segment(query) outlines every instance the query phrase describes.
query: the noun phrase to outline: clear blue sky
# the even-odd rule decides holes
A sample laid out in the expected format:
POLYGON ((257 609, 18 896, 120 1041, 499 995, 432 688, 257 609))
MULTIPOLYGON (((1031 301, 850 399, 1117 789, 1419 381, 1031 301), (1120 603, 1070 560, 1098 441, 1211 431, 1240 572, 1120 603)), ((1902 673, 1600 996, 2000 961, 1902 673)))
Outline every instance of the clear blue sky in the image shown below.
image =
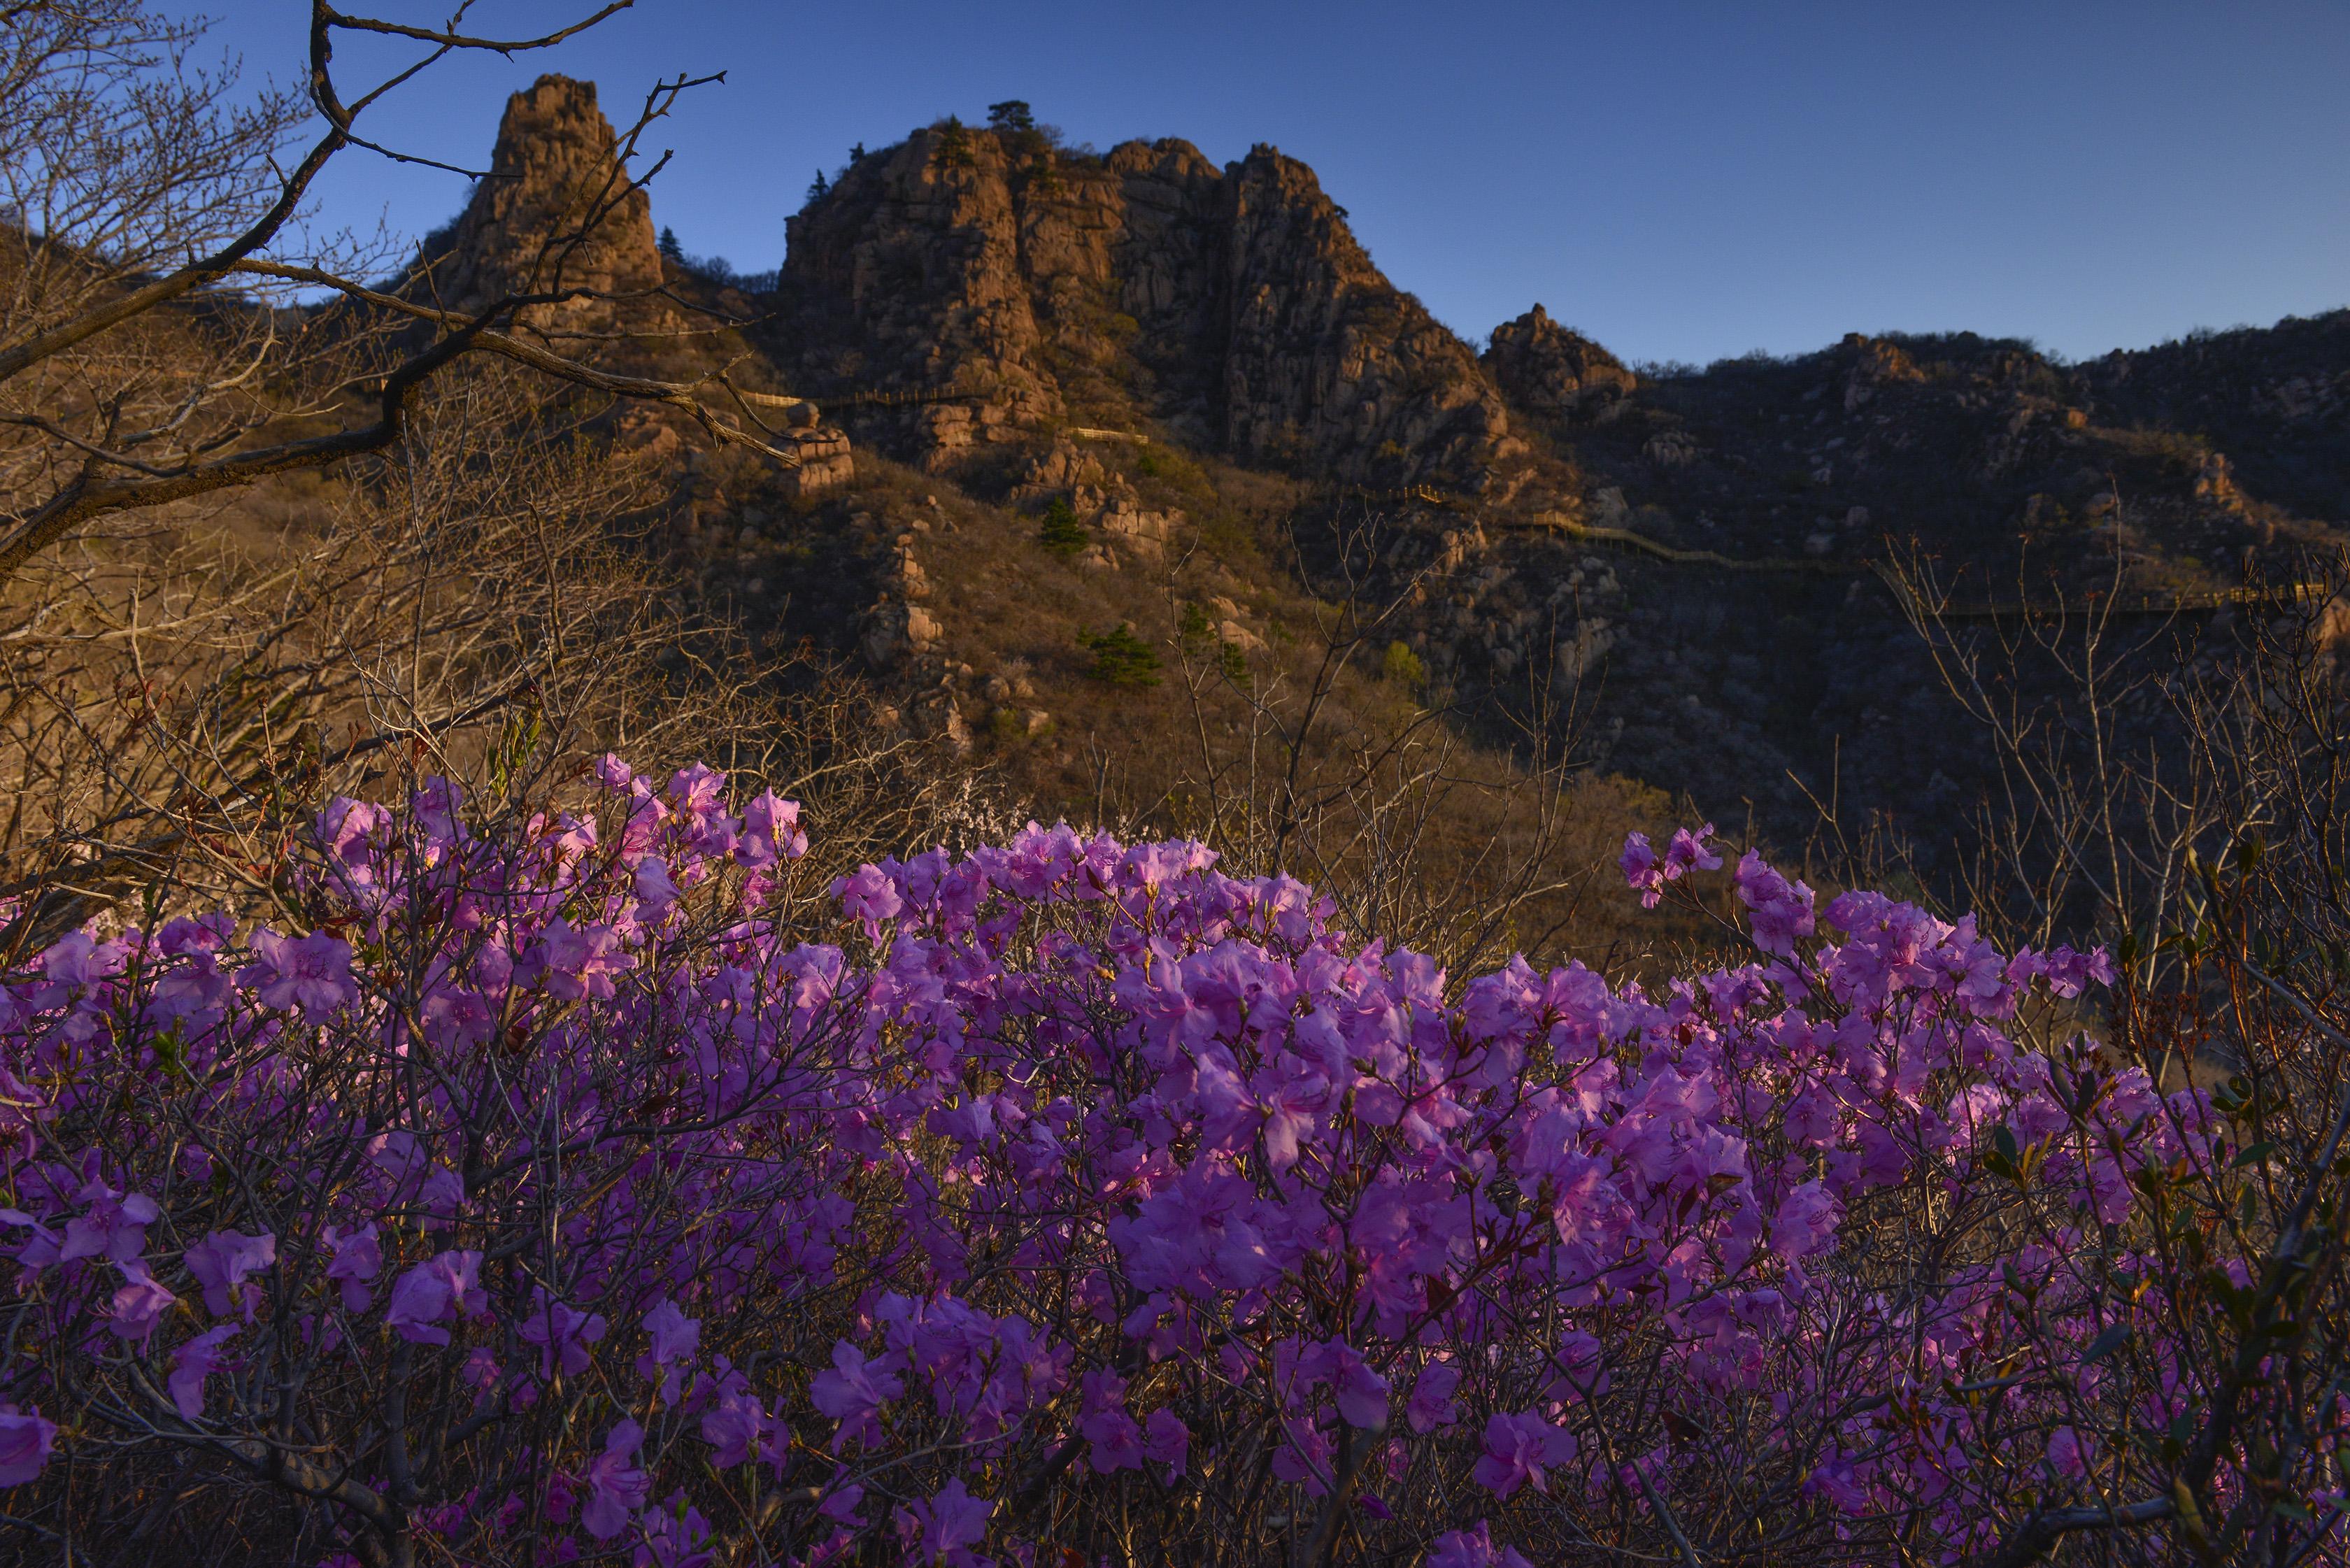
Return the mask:
MULTIPOLYGON (((484 162, 504 94, 548 68, 597 79, 608 109, 624 113, 660 73, 727 71, 683 105, 657 138, 677 156, 653 191, 655 213, 695 254, 722 254, 744 270, 773 266, 812 174, 951 111, 978 120, 991 100, 1019 97, 1078 141, 1183 136, 1222 162, 1265 140, 1313 165, 1387 274, 1466 336, 1478 337, 1537 300, 1628 358, 1706 360, 1751 349, 1808 350, 1849 331, 1957 329, 2030 337, 2069 357, 2350 305, 2350 5, 2337 0, 1752 3, 1285 0, 951 4, 929 0, 640 0, 637 8, 547 55, 445 64, 390 102, 376 130, 407 149, 462 162, 484 162)), ((464 182, 352 155, 326 192, 332 217, 421 234, 463 203, 464 182)), ((304 0, 212 0, 223 40, 281 79, 299 74, 304 0)), ((478 0, 472 26, 516 33, 592 5, 478 0)), ((447 6, 387 0, 378 13, 424 23, 447 6)))

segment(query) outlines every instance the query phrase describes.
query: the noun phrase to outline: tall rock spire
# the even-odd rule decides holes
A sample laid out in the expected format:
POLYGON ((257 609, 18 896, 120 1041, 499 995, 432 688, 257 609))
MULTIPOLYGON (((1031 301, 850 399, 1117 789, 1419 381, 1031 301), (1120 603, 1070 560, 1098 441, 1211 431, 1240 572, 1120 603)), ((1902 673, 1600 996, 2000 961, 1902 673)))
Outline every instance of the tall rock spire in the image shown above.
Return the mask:
MULTIPOLYGON (((598 107, 595 84, 550 74, 510 98, 501 123, 489 175, 478 183, 465 210, 441 244, 432 284, 443 301, 458 308, 476 306, 509 292, 550 293, 578 287, 606 296, 640 295, 659 287, 663 275, 648 198, 632 182, 619 157, 616 133, 598 107)), ((576 302, 533 318, 545 325, 558 317, 573 327, 608 322, 629 307, 598 300, 576 302)))

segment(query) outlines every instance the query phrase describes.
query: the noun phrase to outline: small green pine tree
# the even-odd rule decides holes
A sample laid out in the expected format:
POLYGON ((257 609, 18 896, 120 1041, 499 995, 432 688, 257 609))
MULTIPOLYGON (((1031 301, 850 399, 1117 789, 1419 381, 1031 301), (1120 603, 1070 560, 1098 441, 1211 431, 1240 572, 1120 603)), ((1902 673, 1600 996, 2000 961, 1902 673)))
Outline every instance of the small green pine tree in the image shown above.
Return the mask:
POLYGON ((1088 534, 1066 498, 1055 497, 1045 509, 1037 540, 1047 550, 1063 556, 1073 556, 1085 548, 1090 541, 1088 534))
POLYGON ((1178 629, 1180 638, 1187 643, 1204 641, 1212 632, 1214 628, 1212 620, 1204 607, 1195 601, 1186 601, 1180 614, 1178 629))
POLYGON ((1159 684, 1160 663, 1155 652, 1135 634, 1130 623, 1122 623, 1110 631, 1082 638, 1083 645, 1095 655, 1089 675, 1110 685, 1128 688, 1153 687, 1159 684))
POLYGON ((830 191, 830 182, 823 171, 819 168, 806 192, 806 201, 811 204, 824 198, 830 191))
POLYGON ((990 129, 1020 132, 1036 130, 1036 124, 1029 104, 1024 100, 1012 99, 991 105, 987 108, 990 129))
POLYGON ((681 261, 683 257, 681 244, 671 228, 664 226, 658 236, 657 244, 660 254, 670 261, 681 261))
POLYGON ((1246 656, 1241 648, 1232 643, 1220 641, 1218 645, 1219 666, 1223 676, 1229 680, 1236 684, 1245 680, 1248 674, 1248 665, 1246 656))
POLYGON ((950 116, 940 129, 935 153, 936 160, 941 166, 951 168, 968 168, 975 165, 969 130, 955 117, 950 116))

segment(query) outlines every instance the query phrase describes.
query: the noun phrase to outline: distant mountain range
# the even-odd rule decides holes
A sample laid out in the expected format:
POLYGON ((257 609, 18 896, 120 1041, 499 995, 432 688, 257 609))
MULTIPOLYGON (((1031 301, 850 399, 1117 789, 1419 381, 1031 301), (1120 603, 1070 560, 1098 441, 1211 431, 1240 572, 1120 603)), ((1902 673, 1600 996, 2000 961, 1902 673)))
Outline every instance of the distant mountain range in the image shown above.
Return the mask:
MULTIPOLYGON (((1180 140, 1073 152, 1010 105, 990 128, 943 120, 857 158, 790 218, 787 258, 771 290, 704 275, 657 250, 651 205, 629 204, 576 265, 646 295, 632 324, 669 331, 666 367, 717 365, 811 408, 775 421, 810 457, 794 475, 679 454, 674 545, 700 579, 772 636, 827 642, 902 694, 903 722, 995 758, 1046 803, 1096 788, 1109 752, 1139 781, 1183 729, 1173 687, 1106 684, 1090 639, 1121 622, 1172 657, 1203 637, 1271 676, 1350 561, 1365 593, 1402 597, 1388 623, 1424 685, 1454 700, 1471 732, 1502 747, 1529 721, 1572 731, 1583 756, 1783 836, 1802 831, 1818 796, 1923 827, 1980 784, 1980 742, 1955 720, 1929 740, 1897 718, 1940 703, 1929 662, 1881 568, 1926 568, 1973 615, 2118 595, 2135 607, 2183 607, 2186 656, 2244 590, 2293 582, 2350 524, 2350 310, 2062 365, 2012 339, 1853 335, 1814 354, 1644 377, 1535 306, 1474 350, 1379 272, 1310 169, 1266 146, 1222 169, 1180 140), (1333 524, 1378 535, 1360 561, 1331 539, 1333 524), (1045 514, 1065 520, 1058 550, 1039 543, 1045 514)), ((431 244, 451 281, 511 269, 582 185, 608 177, 613 141, 588 86, 550 78, 514 99, 473 207, 431 244)), ((667 453, 680 436, 639 413, 614 439, 667 453)))

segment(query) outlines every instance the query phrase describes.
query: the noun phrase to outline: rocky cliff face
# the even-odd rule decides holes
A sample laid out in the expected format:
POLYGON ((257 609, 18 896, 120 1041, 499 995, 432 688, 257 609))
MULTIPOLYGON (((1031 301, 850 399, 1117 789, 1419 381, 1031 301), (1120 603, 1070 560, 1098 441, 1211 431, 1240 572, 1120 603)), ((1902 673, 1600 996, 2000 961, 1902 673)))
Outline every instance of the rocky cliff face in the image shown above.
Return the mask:
MULTIPOLYGON (((524 309, 521 325, 549 338, 558 351, 629 371, 689 381, 744 347, 723 339, 723 322, 749 313, 749 301, 739 296, 711 310, 681 308, 678 301, 713 292, 690 278, 673 278, 660 251, 646 192, 632 182, 613 129, 598 106, 596 85, 550 74, 508 99, 486 178, 478 183, 460 218, 425 243, 426 286, 454 309, 473 310, 511 295, 588 294, 524 309)), ((771 410, 769 444, 796 460, 776 481, 780 493, 801 498, 840 487, 854 479, 854 462, 846 432, 822 423, 817 408, 803 403, 771 410)), ((616 412, 607 430, 620 445, 661 459, 682 452, 690 437, 679 410, 640 404, 616 412)))
MULTIPOLYGON (((556 293, 574 287, 607 296, 641 296, 660 286, 663 273, 647 194, 631 183, 619 158, 616 134, 598 107, 595 84, 550 74, 508 99, 487 177, 479 182, 458 222, 430 243, 436 258, 432 283, 442 299, 463 310, 508 293, 556 293)), ((626 305, 582 300, 537 316, 577 327, 629 313, 626 305)))
POLYGON ((1636 389, 1638 379, 1607 350, 1579 334, 1558 325, 1538 303, 1528 313, 1494 329, 1482 364, 1510 400, 1526 410, 1555 416, 1607 421, 1623 410, 1624 400, 1636 389))
POLYGON ((1221 171, 1185 141, 1126 142, 1105 157, 1072 156, 991 132, 943 125, 856 162, 827 195, 791 220, 784 283, 785 351, 815 396, 837 389, 927 401, 884 407, 892 439, 926 464, 940 467, 1065 416, 1113 423, 1147 420, 1247 461, 1272 462, 1366 484, 1444 483, 1492 494, 1525 463, 1502 395, 1464 345, 1378 273, 1307 167, 1266 147, 1221 171))

